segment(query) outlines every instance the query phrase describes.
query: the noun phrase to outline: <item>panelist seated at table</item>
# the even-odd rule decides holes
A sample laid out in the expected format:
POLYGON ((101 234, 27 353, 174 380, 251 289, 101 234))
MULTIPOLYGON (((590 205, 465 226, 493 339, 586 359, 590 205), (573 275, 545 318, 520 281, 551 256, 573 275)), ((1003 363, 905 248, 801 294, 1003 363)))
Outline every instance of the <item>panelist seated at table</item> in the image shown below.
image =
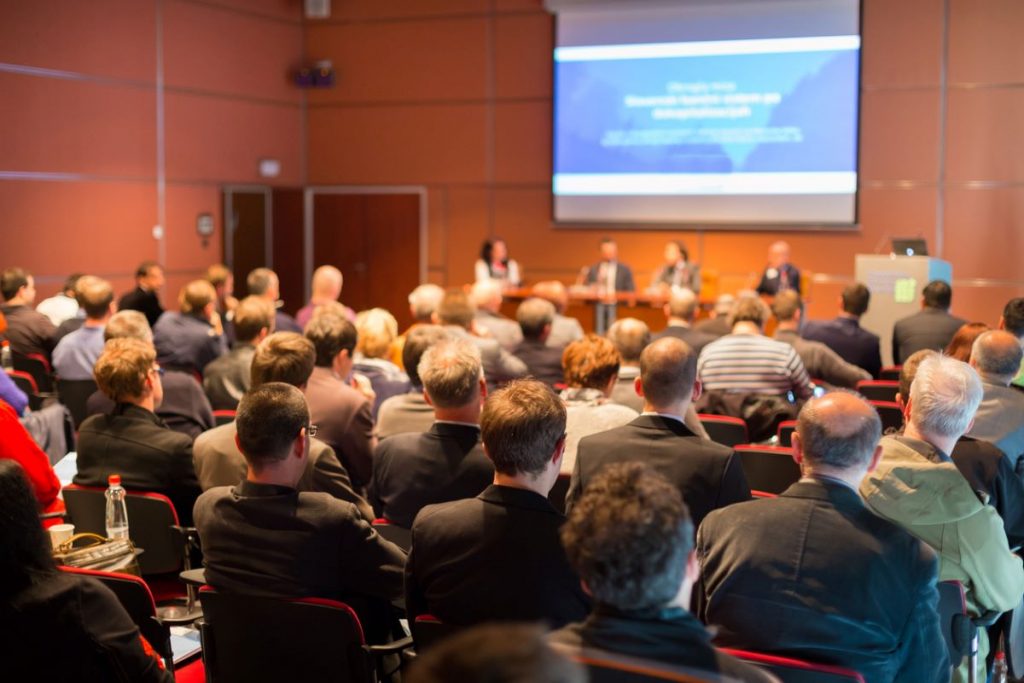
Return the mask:
POLYGON ((611 237, 606 237, 600 242, 601 260, 588 268, 581 284, 595 287, 607 291, 632 292, 636 290, 633 274, 629 266, 618 261, 618 250, 616 242, 611 237))
POLYGON ((690 261, 688 250, 681 241, 674 240, 667 243, 664 250, 664 265, 657 270, 653 275, 651 287, 652 292, 664 292, 672 288, 688 288, 696 294, 700 292, 701 282, 700 265, 690 261))
POLYGON ((794 290, 802 295, 800 271, 790 263, 790 245, 783 241, 777 241, 769 247, 767 265, 756 288, 757 294, 774 296, 781 291, 794 290))
POLYGON ((496 281, 506 288, 521 286, 522 281, 518 263, 509 257, 507 245, 503 239, 497 238, 483 242, 480 258, 475 262, 475 281, 479 283, 490 280, 496 281))

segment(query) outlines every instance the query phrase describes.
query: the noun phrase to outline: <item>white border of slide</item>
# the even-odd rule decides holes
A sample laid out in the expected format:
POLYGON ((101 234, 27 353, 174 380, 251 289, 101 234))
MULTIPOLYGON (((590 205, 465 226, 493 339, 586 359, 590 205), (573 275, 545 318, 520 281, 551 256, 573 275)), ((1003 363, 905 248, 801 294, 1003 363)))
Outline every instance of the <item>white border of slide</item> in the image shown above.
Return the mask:
POLYGON ((777 172, 773 173, 681 174, 553 174, 553 191, 555 195, 591 196, 596 195, 705 195, 836 194, 855 193, 858 175, 854 172, 777 172))
POLYGON ((765 39, 629 44, 618 45, 558 47, 554 51, 554 60, 560 62, 639 59, 707 56, 856 50, 860 48, 861 39, 859 35, 765 39))

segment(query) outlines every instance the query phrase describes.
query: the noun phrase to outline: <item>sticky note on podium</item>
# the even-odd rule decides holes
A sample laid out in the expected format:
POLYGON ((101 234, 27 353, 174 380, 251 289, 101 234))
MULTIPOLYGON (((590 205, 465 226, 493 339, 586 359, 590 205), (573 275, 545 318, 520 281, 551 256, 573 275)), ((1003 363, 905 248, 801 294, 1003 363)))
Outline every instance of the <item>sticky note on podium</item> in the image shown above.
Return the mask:
POLYGON ((901 278, 894 281, 893 295, 895 303, 914 303, 916 292, 917 287, 915 278, 901 278))

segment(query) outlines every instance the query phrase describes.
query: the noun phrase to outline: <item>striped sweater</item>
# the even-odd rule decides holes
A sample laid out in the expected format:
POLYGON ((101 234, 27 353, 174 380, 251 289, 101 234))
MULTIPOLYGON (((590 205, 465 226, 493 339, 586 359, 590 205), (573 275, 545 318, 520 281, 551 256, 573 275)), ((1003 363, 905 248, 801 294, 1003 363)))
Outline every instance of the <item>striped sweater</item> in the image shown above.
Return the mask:
POLYGON ((812 389, 807 372, 800 358, 792 346, 760 335, 742 333, 727 335, 705 346, 698 359, 698 375, 705 391, 713 390, 768 395, 783 395, 792 390, 796 398, 805 399, 812 397, 812 389))

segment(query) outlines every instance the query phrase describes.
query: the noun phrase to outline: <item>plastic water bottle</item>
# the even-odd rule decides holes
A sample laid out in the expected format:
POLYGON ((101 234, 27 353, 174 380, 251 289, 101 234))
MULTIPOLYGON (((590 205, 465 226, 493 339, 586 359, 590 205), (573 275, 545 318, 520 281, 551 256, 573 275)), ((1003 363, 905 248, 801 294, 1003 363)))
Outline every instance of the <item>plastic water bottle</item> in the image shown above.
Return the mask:
POLYGON ((0 343, 0 366, 4 371, 13 369, 13 360, 9 341, 5 340, 0 343))
POLYGON ((990 678, 991 683, 1006 683, 1008 679, 1008 666, 1006 660, 1004 651, 1001 650, 996 653, 993 666, 993 671, 991 679, 990 678))
POLYGON ((114 474, 108 477, 108 488, 106 492, 106 533, 108 538, 115 539, 129 539, 129 527, 126 506, 126 491, 121 485, 120 475, 114 474))

